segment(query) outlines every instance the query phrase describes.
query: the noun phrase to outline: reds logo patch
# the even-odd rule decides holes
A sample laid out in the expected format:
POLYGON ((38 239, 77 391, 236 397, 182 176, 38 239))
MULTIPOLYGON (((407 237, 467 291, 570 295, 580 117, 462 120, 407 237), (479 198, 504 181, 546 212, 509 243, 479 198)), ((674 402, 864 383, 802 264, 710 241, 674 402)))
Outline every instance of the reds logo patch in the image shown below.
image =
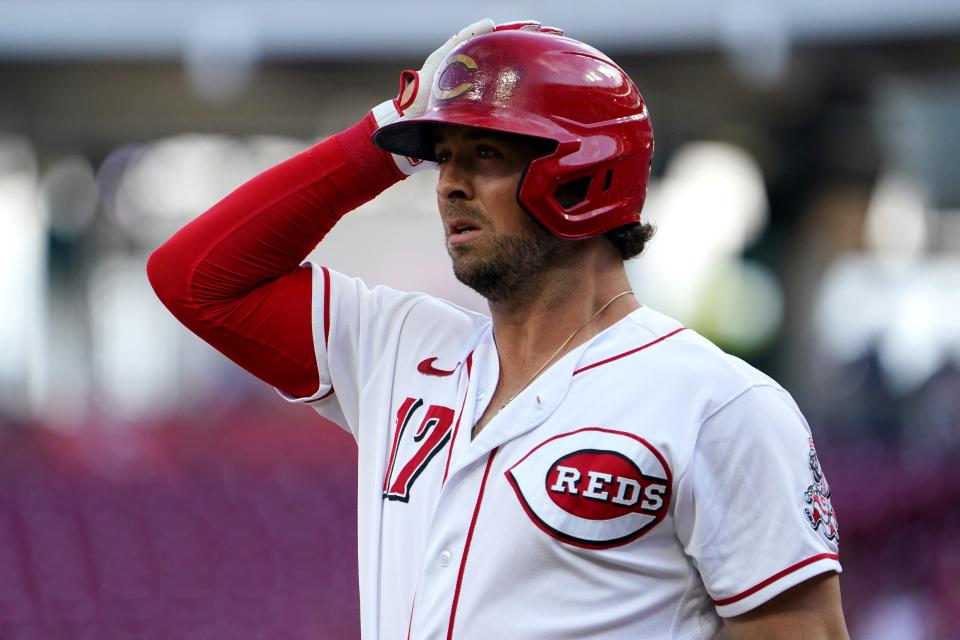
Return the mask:
POLYGON ((616 547, 636 540, 662 521, 668 510, 672 492, 672 477, 669 467, 661 454, 645 440, 632 434, 593 426, 557 436, 540 444, 504 473, 525 511, 537 526, 562 542, 586 548, 597 549, 616 547))
POLYGON ((808 459, 814 482, 804 491, 804 501, 809 506, 804 508, 804 514, 814 530, 819 530, 829 540, 839 541, 839 526, 830 500, 831 494, 829 485, 822 471, 812 438, 809 441, 809 448, 808 459))

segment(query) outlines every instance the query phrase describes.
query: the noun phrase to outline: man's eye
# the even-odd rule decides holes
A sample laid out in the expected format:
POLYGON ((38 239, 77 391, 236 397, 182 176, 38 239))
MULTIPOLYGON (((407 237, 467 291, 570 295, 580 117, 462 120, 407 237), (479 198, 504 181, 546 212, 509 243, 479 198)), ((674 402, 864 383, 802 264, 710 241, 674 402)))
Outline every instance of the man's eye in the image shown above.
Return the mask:
POLYGON ((488 158, 501 157, 499 151, 492 147, 484 145, 477 146, 477 152, 478 156, 484 158, 488 158))
POLYGON ((442 163, 448 161, 450 157, 450 152, 445 150, 435 152, 435 161, 438 163, 442 163))

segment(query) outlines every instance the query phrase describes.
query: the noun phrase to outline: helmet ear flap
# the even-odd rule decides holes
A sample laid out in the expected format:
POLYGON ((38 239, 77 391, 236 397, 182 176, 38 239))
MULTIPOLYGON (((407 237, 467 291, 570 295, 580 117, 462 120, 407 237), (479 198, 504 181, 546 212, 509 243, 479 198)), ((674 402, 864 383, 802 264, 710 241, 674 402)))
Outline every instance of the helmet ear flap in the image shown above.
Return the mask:
POLYGON ((572 158, 553 154, 535 160, 529 165, 520 183, 518 198, 522 206, 554 234, 564 239, 580 239, 590 237, 622 225, 638 221, 646 189, 648 160, 642 153, 593 160, 592 166, 570 167, 572 158))

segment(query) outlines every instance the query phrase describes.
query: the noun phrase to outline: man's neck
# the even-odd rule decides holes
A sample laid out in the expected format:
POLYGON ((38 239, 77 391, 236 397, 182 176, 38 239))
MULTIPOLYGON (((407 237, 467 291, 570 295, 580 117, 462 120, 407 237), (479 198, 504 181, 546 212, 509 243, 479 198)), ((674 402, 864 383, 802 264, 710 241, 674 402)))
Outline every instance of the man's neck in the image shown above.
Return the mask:
POLYGON ((598 255, 588 252, 562 262, 562 266, 542 274, 540 278, 507 299, 489 303, 500 363, 500 381, 498 391, 507 396, 519 392, 548 360, 555 361, 627 315, 640 306, 633 295, 626 295, 614 300, 615 296, 631 289, 622 262, 605 254, 598 255), (611 304, 598 315, 592 318, 601 308, 613 299, 611 304), (569 342, 558 352, 560 348, 569 337, 569 342))
POLYGON ((638 308, 639 304, 632 295, 613 300, 618 295, 631 289, 625 277, 596 282, 566 283, 551 291, 546 289, 535 299, 522 303, 490 305, 494 334, 501 363, 501 377, 508 378, 535 370, 576 331, 564 349, 564 353, 574 349, 638 308), (610 300, 614 301, 596 317, 590 320, 610 300))
POLYGON ((476 436, 509 402, 563 355, 583 344, 602 331, 620 320, 640 306, 634 295, 619 295, 631 291, 621 262, 608 272, 587 274, 579 273, 571 278, 551 278, 534 292, 526 291, 527 299, 520 299, 520 292, 510 300, 490 304, 500 369, 497 385, 489 404, 472 429, 472 438, 476 436))

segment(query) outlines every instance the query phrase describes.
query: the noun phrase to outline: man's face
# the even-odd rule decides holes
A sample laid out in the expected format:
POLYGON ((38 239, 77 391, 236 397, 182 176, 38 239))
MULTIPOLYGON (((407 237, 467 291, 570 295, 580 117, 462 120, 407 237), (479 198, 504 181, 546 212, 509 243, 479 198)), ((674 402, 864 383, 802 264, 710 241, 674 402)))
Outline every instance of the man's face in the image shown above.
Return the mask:
POLYGON ((438 131, 435 149, 440 175, 437 186, 438 204, 445 230, 446 243, 456 277, 492 302, 502 300, 534 281, 534 277, 556 256, 562 242, 543 228, 520 207, 517 194, 521 174, 530 161, 545 151, 542 144, 528 138, 467 127, 442 125, 438 131))

